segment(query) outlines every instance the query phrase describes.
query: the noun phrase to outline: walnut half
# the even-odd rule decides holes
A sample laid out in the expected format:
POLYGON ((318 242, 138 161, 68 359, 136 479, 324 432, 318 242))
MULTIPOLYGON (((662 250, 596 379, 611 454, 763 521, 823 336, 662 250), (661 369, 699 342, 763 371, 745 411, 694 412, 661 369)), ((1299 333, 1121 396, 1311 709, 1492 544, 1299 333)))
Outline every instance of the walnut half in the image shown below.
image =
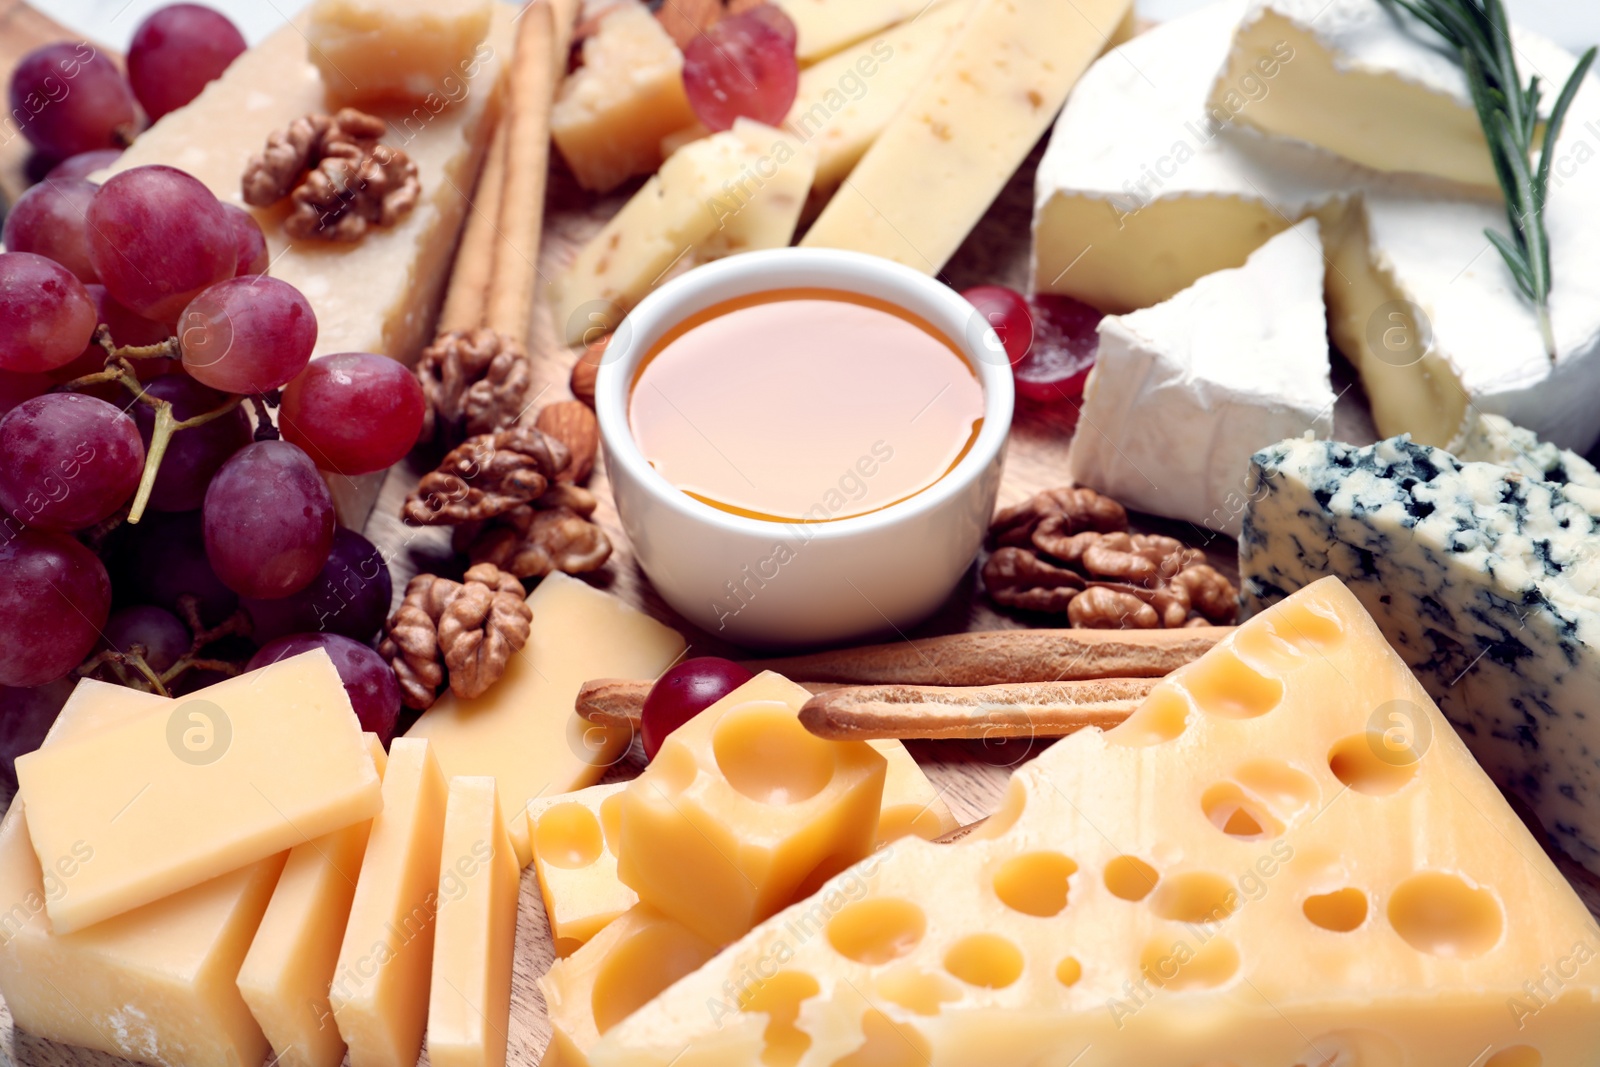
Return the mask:
POLYGON ((378 653, 391 664, 400 682, 402 701, 409 709, 424 710, 432 706, 446 680, 454 694, 467 700, 480 696, 503 676, 511 656, 522 649, 529 638, 532 616, 518 579, 485 563, 469 568, 460 584, 428 573, 412 578, 400 608, 388 621, 378 653))

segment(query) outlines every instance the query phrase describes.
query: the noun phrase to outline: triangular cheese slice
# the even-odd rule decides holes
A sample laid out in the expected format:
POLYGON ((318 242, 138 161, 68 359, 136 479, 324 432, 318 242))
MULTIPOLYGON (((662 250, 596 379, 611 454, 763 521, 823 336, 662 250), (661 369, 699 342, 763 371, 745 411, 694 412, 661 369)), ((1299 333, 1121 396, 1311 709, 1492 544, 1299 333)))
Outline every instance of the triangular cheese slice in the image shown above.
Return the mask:
POLYGON ((1325 265, 1318 221, 1312 217, 1271 239, 1251 255, 1244 266, 1207 275, 1163 304, 1101 320, 1097 363, 1087 383, 1079 423, 1067 460, 1073 481, 1099 490, 1135 509, 1189 522, 1237 538, 1245 508, 1250 455, 1271 443, 1312 430, 1320 438, 1332 434, 1334 405, 1323 298, 1325 265))
POLYGON ((777 915, 605 1034, 590 1056, 594 1067, 1021 1065, 1116 1067, 1397 1067, 1425 1065, 1581 1067, 1600 1045, 1600 929, 1348 590, 1328 578, 1256 617, 1197 662, 1166 679, 1125 726, 1070 736, 1014 776, 1002 810, 961 842, 941 846, 910 838, 840 874, 814 896, 777 915))

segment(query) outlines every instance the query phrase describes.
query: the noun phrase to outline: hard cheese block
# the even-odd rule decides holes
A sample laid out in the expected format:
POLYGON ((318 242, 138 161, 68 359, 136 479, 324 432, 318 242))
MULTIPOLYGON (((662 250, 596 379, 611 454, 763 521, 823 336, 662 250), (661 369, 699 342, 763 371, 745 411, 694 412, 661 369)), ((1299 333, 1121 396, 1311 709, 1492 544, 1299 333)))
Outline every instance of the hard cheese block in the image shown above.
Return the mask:
POLYGON ((625 314, 675 267, 739 252, 789 245, 816 167, 815 154, 778 130, 740 120, 735 129, 689 143, 676 151, 613 218, 579 251, 574 262, 555 280, 553 298, 557 320, 569 343, 578 344, 597 327, 613 329, 625 314))
POLYGON ((1318 222, 1312 218, 1267 241, 1241 268, 1209 274, 1165 303, 1100 322, 1097 362, 1087 382, 1078 426, 1067 459, 1073 481, 1099 490, 1136 509, 1189 522, 1214 533, 1237 537, 1244 510, 1250 454, 1270 443, 1310 431, 1323 438, 1332 434, 1335 396, 1331 386, 1323 297, 1324 264, 1318 222))
POLYGON ((717 954, 717 946, 652 908, 641 904, 625 913, 567 959, 560 960, 539 981, 552 1025, 552 1040, 540 1067, 588 1067, 588 1052, 605 1033, 677 981, 696 970, 717 954))
MULTIPOLYGON (((45 904, 97 859, 89 846, 57 859, 44 871, 30 845, 23 803, 14 801, 0 824, 0 898, 6 909, 0 920, 0 992, 17 1028, 37 1037, 98 1050, 160 1067, 240 1067, 261 1062, 269 1047, 233 982, 283 867, 283 856, 270 858, 72 934, 52 934, 45 904)), ((170 706, 162 698, 87 679, 79 681, 43 744, 47 747, 68 743, 170 706)))
POLYGON ((808 733, 798 720, 798 710, 810 697, 809 692, 776 674, 765 671, 669 734, 650 766, 622 793, 617 849, 619 878, 650 905, 717 945, 732 940, 803 893, 872 851, 886 772, 885 758, 864 742, 829 742, 808 733))
POLYGON ((1074 84, 1131 7, 1129 0, 980 0, 957 32, 954 44, 880 135, 803 240, 805 246, 841 248, 877 254, 930 274, 939 272, 1046 129, 1074 84))
POLYGON ((1462 463, 1446 453, 1397 438, 1366 448, 1326 442, 1288 441, 1254 457, 1254 490, 1239 547, 1245 609, 1256 612, 1325 574, 1339 575, 1373 615, 1493 778, 1524 801, 1560 846, 1581 863, 1600 872, 1600 733, 1592 719, 1600 694, 1600 572, 1593 550, 1600 521, 1563 487, 1490 464, 1462 463))
POLYGON ((18 759, 19 795, 28 805, 30 838, 45 868, 87 846, 96 858, 46 903, 54 931, 66 934, 180 891, 374 815, 381 804, 379 779, 343 685, 326 653, 319 649, 219 684, 111 728, 18 759))
POLYGON ((575 716, 574 702, 583 682, 600 677, 653 678, 680 657, 686 644, 676 632, 578 579, 557 573, 543 579, 528 600, 534 616, 528 644, 511 659, 505 675, 484 697, 466 702, 446 693, 408 732, 408 736, 428 739, 446 775, 491 775, 496 778, 508 829, 523 867, 532 859, 524 810, 534 798, 589 786, 622 755, 631 739, 629 730, 607 732, 575 716))
POLYGON ((886 773, 878 821, 876 844, 881 847, 905 836, 913 835, 931 840, 959 829, 959 824, 942 795, 901 742, 892 738, 866 742, 886 760, 886 773))
POLYGON ((930 6, 929 0, 776 0, 777 6, 794 22, 797 33, 796 54, 802 63, 811 64, 848 46, 899 23, 924 16, 930 6))
POLYGON ((1109 1067, 1131 1064, 1478 1064, 1584 1067, 1600 1039, 1600 980, 1593 972, 1594 921, 1356 600, 1332 578, 1253 619, 1198 661, 1164 680, 1125 726, 1072 735, 1014 774, 1002 810, 971 835, 949 846, 911 840, 852 869, 762 926, 604 1034, 588 1056, 593 1067, 705 1067, 753 1063, 990 1065, 1028 1063, 1109 1067), (1530 990, 1551 967, 1574 977, 1530 990), (1391 734, 1392 714, 1412 732, 1391 734))
MULTIPOLYGON (((1594 129, 1600 129, 1600 85, 1590 78, 1576 97, 1557 157, 1546 214, 1552 245, 1552 307, 1557 357, 1552 363, 1534 311, 1482 233, 1506 228, 1503 208, 1495 201, 1437 180, 1377 173, 1306 145, 1235 128, 1302 59, 1292 49, 1259 65, 1228 108, 1208 103, 1245 7, 1224 1, 1154 28, 1108 55, 1085 75, 1062 114, 1036 176, 1033 282, 1037 290, 1070 295, 1108 312, 1124 312, 1163 301, 1204 275, 1239 265, 1268 238, 1311 214, 1319 217, 1330 262, 1326 292, 1330 330, 1337 345, 1360 372, 1379 432, 1443 446, 1459 433, 1471 408, 1501 415, 1562 447, 1585 451, 1600 437, 1600 418, 1586 399, 1600 389, 1600 273, 1591 262, 1600 244, 1600 168, 1577 165, 1593 151, 1594 129)), ((1529 65, 1559 81, 1575 59, 1532 34, 1518 34, 1518 45, 1529 65)), ((1379 0, 1364 0, 1385 19, 1393 18, 1379 0)), ((1403 94, 1390 102, 1397 114, 1407 107, 1403 94)))
MULTIPOLYGON (((369 819, 293 848, 238 974, 237 987, 271 1046, 276 1062, 287 1067, 339 1067, 347 1051, 332 1014, 329 992, 371 826, 369 819)), ((386 769, 387 756, 375 733, 364 735, 380 777, 386 769)))
POLYGON ((1481 412, 1472 412, 1462 430, 1445 450, 1461 461, 1497 464, 1529 477, 1561 484, 1570 497, 1584 504, 1593 512, 1600 512, 1600 471, 1580 455, 1539 439, 1533 432, 1517 426, 1503 417, 1481 412))
POLYGON ((331 99, 362 106, 387 103, 428 105, 431 100, 446 100, 462 91, 465 71, 493 56, 492 48, 486 44, 494 5, 490 0, 334 0, 317 0, 310 10, 306 34, 309 58, 318 68, 331 99))
POLYGON ((1413 16, 1373 0, 1256 0, 1246 15, 1213 90, 1211 106, 1238 111, 1239 120, 1266 132, 1310 143, 1377 170, 1424 173, 1463 183, 1499 187, 1483 131, 1460 60, 1437 34, 1413 16), (1266 92, 1261 92, 1260 63, 1272 64, 1292 54, 1266 92))
POLYGON ((383 810, 373 821, 331 985, 330 1000, 339 1033, 348 1046, 351 1067, 413 1067, 421 1050, 428 1009, 440 862, 448 786, 427 741, 399 737, 392 742, 383 784, 383 810))
POLYGON ((587 788, 529 803, 527 814, 534 865, 558 957, 566 957, 638 902, 637 894, 619 881, 613 843, 618 840, 620 793, 627 787, 625 782, 587 788))
POLYGON ((507 833, 493 777, 457 777, 450 780, 439 867, 438 904, 429 1004, 427 1044, 430 1064, 440 1067, 503 1067, 506 1057, 521 868, 507 833))

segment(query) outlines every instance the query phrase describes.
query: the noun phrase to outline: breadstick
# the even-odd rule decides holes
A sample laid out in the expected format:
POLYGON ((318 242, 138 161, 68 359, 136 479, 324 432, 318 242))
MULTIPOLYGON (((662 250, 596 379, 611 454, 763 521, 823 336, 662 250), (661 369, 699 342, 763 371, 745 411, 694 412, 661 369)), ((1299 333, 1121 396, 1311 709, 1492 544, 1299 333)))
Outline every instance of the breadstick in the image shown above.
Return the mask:
POLYGON ((1159 681, 1143 678, 1008 684, 972 687, 907 686, 842 687, 814 697, 801 709, 800 720, 815 735, 834 740, 862 740, 886 738, 973 739, 1024 737, 1055 738, 1092 725, 1109 729, 1125 720, 1159 681))
POLYGON ((1093 630, 1089 629, 1009 630, 960 634, 745 663, 749 671, 772 670, 788 676, 862 685, 981 686, 1025 682, 1047 682, 1110 678, 1159 678, 1198 658, 1233 632, 1232 626, 1150 630, 1093 630))
MULTIPOLYGON (((646 680, 597 679, 584 683, 575 701, 575 711, 581 717, 598 725, 610 727, 637 726, 641 718, 644 701, 654 683, 646 680)), ((826 683, 801 683, 813 693, 825 692, 836 687, 826 683)))
POLYGON ((494 260, 485 316, 488 327, 526 345, 530 339, 538 253, 542 228, 550 139, 550 116, 555 84, 555 23, 549 0, 534 0, 519 18, 516 48, 511 67, 506 125, 506 171, 494 260))
POLYGON ((439 333, 474 330, 484 325, 487 294, 495 262, 495 253, 506 170, 506 123, 503 116, 497 123, 474 194, 469 204, 467 219, 455 258, 448 289, 437 327, 439 333))

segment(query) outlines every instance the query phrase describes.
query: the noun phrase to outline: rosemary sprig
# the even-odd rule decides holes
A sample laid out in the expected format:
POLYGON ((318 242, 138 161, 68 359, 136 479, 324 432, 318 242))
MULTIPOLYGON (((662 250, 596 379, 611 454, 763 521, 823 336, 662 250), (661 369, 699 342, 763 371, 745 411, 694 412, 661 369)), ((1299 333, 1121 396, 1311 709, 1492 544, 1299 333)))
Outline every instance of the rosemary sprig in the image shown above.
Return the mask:
POLYGON ((1570 105, 1597 55, 1592 47, 1582 57, 1550 110, 1536 170, 1531 163, 1534 142, 1539 132, 1539 110, 1543 89, 1537 74, 1524 87, 1520 79, 1503 0, 1392 0, 1444 38, 1459 54, 1504 197, 1512 237, 1487 229, 1486 236, 1499 252, 1523 293, 1533 302, 1545 346, 1553 363, 1558 355, 1548 306, 1552 283, 1550 245, 1543 214, 1558 137, 1570 105))

